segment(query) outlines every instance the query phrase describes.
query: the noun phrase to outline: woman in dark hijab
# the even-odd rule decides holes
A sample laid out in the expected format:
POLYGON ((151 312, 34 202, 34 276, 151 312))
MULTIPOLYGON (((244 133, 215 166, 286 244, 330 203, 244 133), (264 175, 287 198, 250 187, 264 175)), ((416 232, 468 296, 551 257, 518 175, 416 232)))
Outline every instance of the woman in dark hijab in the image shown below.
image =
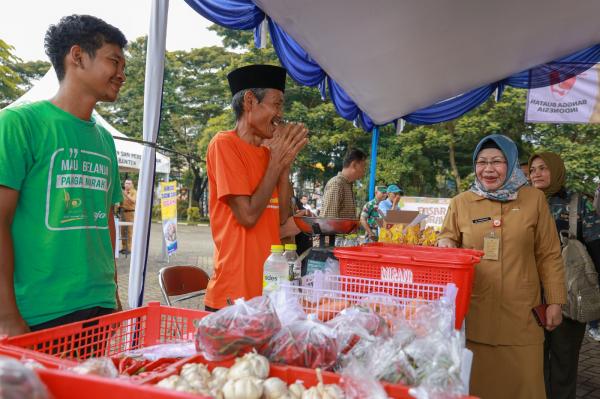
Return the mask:
MULTIPOLYGON (((563 316, 563 323, 554 330, 545 332, 544 355, 544 371, 547 397, 550 399, 567 398, 575 399, 579 353, 585 331, 586 324, 571 319, 563 316)), ((569 231, 569 204, 575 193, 565 190, 566 174, 566 169, 563 161, 559 155, 551 152, 539 152, 531 156, 529 160, 530 178, 533 186, 543 191, 546 197, 558 231, 569 231)), ((597 269, 600 270, 600 220, 591 203, 583 195, 579 194, 577 233, 577 237, 586 247, 597 269)), ((590 336, 600 338, 597 321, 590 323, 590 336)))
POLYGON ((467 248, 484 250, 485 256, 476 267, 470 305, 465 324, 467 346, 474 354, 469 393, 485 399, 545 399, 543 371, 543 329, 539 327, 531 310, 542 303, 541 288, 543 287, 545 300, 548 305, 545 329, 554 329, 561 321, 561 306, 566 300, 564 273, 559 241, 544 195, 529 185, 519 166, 517 147, 511 139, 502 135, 490 135, 481 140, 473 153, 473 166, 476 178, 470 190, 462 193, 451 200, 437 246, 467 248))

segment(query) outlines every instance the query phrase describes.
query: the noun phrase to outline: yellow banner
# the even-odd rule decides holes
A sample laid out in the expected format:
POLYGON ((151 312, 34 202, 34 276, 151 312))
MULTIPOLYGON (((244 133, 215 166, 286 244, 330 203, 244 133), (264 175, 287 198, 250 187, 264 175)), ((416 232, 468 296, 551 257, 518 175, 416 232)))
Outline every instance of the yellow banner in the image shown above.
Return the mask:
POLYGON ((160 189, 161 211, 163 229, 163 233, 166 241, 168 253, 169 255, 177 249, 177 184, 176 180, 171 182, 160 182, 160 189))

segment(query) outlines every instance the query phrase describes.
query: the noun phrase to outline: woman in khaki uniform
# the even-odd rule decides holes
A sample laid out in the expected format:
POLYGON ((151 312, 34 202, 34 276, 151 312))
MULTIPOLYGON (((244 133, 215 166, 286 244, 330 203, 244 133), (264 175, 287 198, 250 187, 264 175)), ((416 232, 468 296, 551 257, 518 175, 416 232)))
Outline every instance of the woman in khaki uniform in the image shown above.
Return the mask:
POLYGON ((476 178, 471 189, 453 198, 443 225, 438 245, 444 247, 458 247, 485 250, 484 258, 475 268, 475 277, 469 311, 466 317, 467 346, 474 354, 470 388, 471 394, 486 399, 541 399, 545 398, 543 371, 543 350, 544 332, 533 317, 532 309, 542 303, 541 289, 548 304, 545 329, 555 329, 562 320, 560 304, 565 304, 566 298, 563 266, 557 232, 543 193, 529 186, 518 164, 518 151, 513 141, 503 135, 490 135, 481 140, 474 153, 473 162, 476 178))

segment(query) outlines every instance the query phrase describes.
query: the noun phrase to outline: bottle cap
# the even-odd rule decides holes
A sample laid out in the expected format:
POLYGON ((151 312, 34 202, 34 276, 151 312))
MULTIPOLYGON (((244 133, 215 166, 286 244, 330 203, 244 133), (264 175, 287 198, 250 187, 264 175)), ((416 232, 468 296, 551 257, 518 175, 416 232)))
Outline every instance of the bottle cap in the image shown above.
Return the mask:
POLYGON ((279 252, 283 252, 284 250, 284 246, 282 245, 271 245, 271 252, 275 252, 275 253, 279 252))
POLYGON ((285 244, 284 248, 285 248, 286 251, 290 250, 291 251, 296 251, 297 249, 297 245, 295 244, 285 244))

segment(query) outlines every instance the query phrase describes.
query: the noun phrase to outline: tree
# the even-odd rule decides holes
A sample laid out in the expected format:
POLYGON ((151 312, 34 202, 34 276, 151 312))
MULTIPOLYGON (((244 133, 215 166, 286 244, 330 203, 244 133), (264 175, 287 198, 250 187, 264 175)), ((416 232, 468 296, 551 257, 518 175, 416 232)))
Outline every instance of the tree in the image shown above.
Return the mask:
POLYGON ((19 95, 20 95, 27 91, 32 87, 34 82, 41 79, 48 71, 51 67, 51 64, 46 61, 37 60, 39 61, 31 61, 20 63, 15 63, 10 66, 19 77, 22 83, 19 86, 19 95))
POLYGON ((14 47, 8 44, 1 39, 0 40, 0 109, 11 103, 20 93, 18 86, 23 82, 19 74, 11 67, 16 63, 21 62, 20 58, 19 58, 12 53, 14 47))

